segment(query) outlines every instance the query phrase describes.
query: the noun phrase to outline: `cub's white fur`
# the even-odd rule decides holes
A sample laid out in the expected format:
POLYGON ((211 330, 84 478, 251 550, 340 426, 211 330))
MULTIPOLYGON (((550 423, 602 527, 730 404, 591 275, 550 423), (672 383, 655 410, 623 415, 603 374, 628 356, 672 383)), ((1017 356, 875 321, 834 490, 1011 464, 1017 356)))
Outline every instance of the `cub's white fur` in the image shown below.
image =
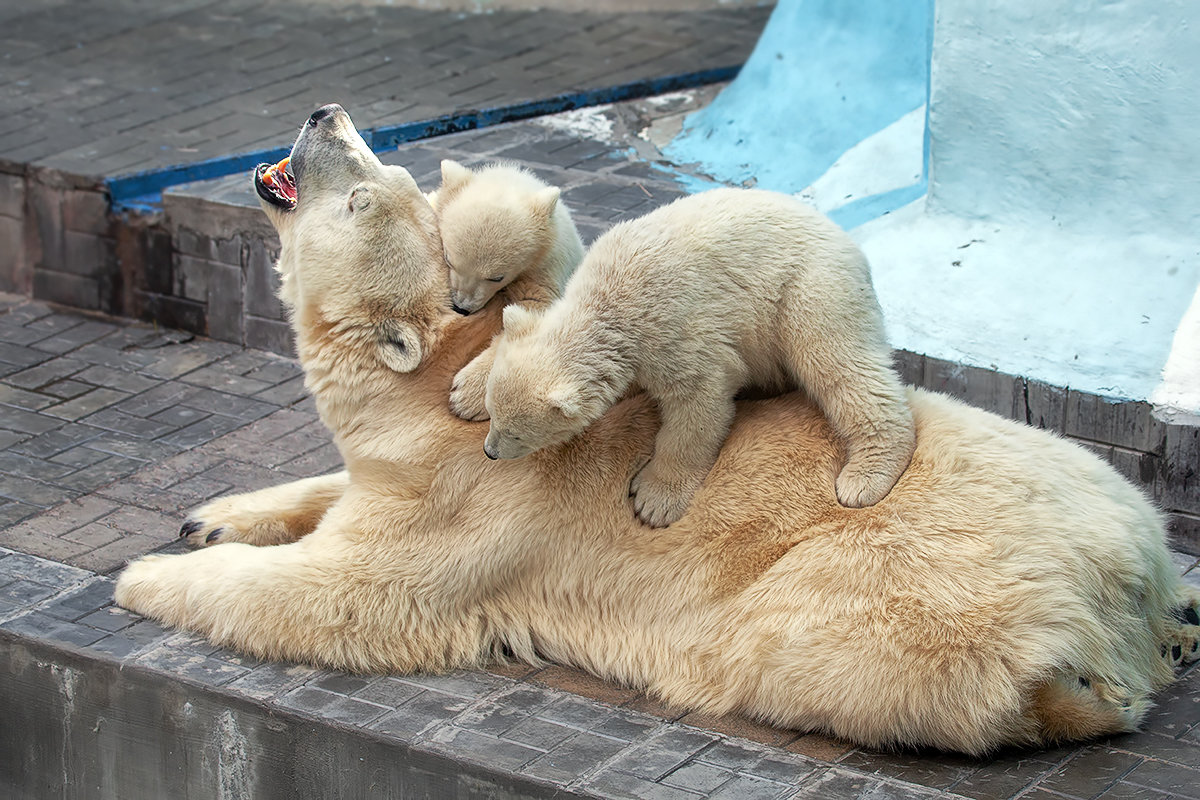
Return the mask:
POLYGON ((865 257, 848 236, 820 213, 789 196, 767 191, 722 189, 680 199, 641 218, 615 226, 593 244, 560 301, 539 315, 516 308, 505 309, 505 334, 488 382, 486 404, 492 421, 485 449, 491 457, 514 458, 572 437, 600 416, 635 383, 656 399, 662 419, 652 458, 631 482, 636 512, 648 525, 663 526, 678 520, 715 460, 734 416, 734 395, 744 387, 801 386, 820 405, 846 448, 846 462, 835 483, 838 500, 850 508, 872 505, 884 497, 907 466, 914 447, 913 420, 900 382, 891 365, 891 355, 865 257))
MULTIPOLYGON (((497 292, 504 290, 506 302, 533 310, 541 310, 560 295, 565 282, 583 258, 584 248, 566 205, 561 201, 559 188, 549 186, 528 171, 512 164, 498 163, 473 171, 453 160, 441 162, 442 184, 431 197, 436 208, 449 275, 453 308, 466 315, 480 310, 497 292)), ((451 390, 451 409, 462 418, 476 420, 485 419, 484 392, 496 349, 490 347, 458 373, 451 390)))

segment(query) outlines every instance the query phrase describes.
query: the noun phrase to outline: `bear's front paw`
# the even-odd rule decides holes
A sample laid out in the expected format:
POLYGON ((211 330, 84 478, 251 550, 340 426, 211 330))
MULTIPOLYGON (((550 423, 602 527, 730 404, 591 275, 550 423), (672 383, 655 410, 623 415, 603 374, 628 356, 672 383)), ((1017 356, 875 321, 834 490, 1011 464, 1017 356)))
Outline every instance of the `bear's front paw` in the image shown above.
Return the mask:
POLYGON ((486 387, 491 365, 477 358, 457 373, 451 388, 450 399, 450 408, 457 417, 470 421, 484 421, 490 419, 485 404, 486 387))
POLYGON ((295 540, 299 536, 289 530, 288 521, 266 513, 247 503, 244 495, 233 495, 212 501, 192 512, 180 529, 179 536, 190 547, 197 548, 232 542, 239 542, 260 546, 280 544, 295 540))
POLYGON ((180 556, 147 555, 132 562, 120 573, 114 588, 114 600, 119 606, 144 616, 155 616, 162 606, 169 606, 174 602, 165 580, 169 574, 169 565, 171 560, 180 556))
POLYGON ((701 479, 690 477, 671 479, 660 475, 652 459, 633 479, 630 488, 636 514, 643 523, 651 527, 665 527, 680 519, 686 511, 696 490, 701 483, 701 479))

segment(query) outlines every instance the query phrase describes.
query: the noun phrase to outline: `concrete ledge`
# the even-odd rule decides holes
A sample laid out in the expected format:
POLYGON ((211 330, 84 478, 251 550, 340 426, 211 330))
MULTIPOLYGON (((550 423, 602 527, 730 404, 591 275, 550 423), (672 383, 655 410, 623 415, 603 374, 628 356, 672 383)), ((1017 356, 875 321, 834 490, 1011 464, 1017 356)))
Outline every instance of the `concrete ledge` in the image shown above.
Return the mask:
MULTIPOLYGON (((83 570, 0 548, 0 582, 11 601, 0 616, 0 785, 4 797, 210 798, 215 797, 291 798, 316 796, 541 798, 546 797, 789 797, 842 771, 801 756, 487 672, 458 672, 443 676, 357 677, 292 665, 258 662, 212 646, 201 638, 168 630, 111 605, 112 580, 83 570)), ((926 796, 929 791, 913 787, 897 796, 926 796)), ((856 775, 876 785, 892 782, 856 775)))
POLYGON ((127 666, 66 646, 0 631, 0 669, 7 677, 0 687, 0 703, 7 721, 0 734, 0 773, 4 795, 11 798, 63 796, 139 798, 238 797, 288 800, 308 796, 319 786, 322 796, 391 797, 395 796, 529 798, 586 796, 554 785, 411 746, 384 735, 310 715, 275 708, 183 678, 139 666, 127 666))

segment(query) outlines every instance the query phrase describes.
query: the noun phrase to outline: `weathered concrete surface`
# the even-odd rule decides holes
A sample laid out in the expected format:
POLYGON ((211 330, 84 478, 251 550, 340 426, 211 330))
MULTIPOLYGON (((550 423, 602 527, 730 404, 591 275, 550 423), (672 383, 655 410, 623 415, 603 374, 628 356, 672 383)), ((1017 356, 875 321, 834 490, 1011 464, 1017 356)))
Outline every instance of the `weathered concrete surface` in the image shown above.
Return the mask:
POLYGON ((0 795, 11 800, 44 800, 51 797, 126 800, 294 800, 306 797, 396 798, 400 797, 513 799, 588 796, 530 778, 407 746, 404 742, 332 721, 273 707, 154 669, 125 665, 62 645, 55 645, 0 630, 0 704, 5 720, 0 729, 0 795))

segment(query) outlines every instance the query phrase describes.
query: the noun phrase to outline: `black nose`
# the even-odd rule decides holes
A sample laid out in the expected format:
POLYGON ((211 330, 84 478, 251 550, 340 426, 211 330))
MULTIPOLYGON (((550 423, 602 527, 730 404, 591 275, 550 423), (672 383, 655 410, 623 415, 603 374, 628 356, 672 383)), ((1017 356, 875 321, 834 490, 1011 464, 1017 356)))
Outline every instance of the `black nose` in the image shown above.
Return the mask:
POLYGON ((493 460, 497 460, 498 456, 493 454, 485 445, 484 452, 488 459, 493 460))
POLYGON ((310 116, 309 123, 315 126, 323 119, 332 115, 337 111, 341 109, 340 105, 335 103, 325 105, 318 109, 310 116))
POLYGON ((452 309, 457 313, 461 315, 469 315, 471 312, 458 306, 458 305, 452 302, 452 309))

